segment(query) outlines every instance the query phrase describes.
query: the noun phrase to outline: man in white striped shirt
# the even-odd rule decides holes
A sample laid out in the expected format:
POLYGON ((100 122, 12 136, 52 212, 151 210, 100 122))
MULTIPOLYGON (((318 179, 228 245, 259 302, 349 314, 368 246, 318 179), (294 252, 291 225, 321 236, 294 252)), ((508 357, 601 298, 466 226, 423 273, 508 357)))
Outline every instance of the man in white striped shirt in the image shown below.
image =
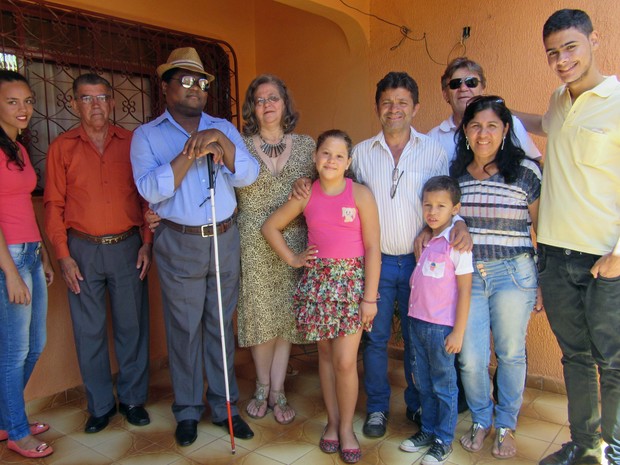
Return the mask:
MULTIPOLYGON (((406 319, 410 291, 409 280, 415 266, 414 239, 424 227, 421 202, 422 188, 425 182, 434 175, 448 175, 448 160, 445 151, 439 142, 413 129, 411 123, 419 108, 417 83, 405 72, 390 72, 378 83, 375 97, 377 114, 382 125, 382 131, 374 137, 358 144, 354 149, 351 167, 358 181, 370 188, 378 204, 381 230, 382 267, 379 288, 380 298, 372 332, 366 333, 364 351, 364 382, 367 395, 367 416, 363 430, 365 436, 380 437, 385 434, 389 414, 390 386, 387 376, 387 345, 391 335, 392 320, 396 301, 402 320, 406 319)), ((410 343, 407 324, 404 320, 401 326, 405 349, 404 367, 407 386, 404 394, 407 407, 407 416, 411 421, 421 405, 416 391, 411 374, 410 343)), ((463 222, 454 228, 453 245, 458 248, 471 249, 471 241, 463 222)))

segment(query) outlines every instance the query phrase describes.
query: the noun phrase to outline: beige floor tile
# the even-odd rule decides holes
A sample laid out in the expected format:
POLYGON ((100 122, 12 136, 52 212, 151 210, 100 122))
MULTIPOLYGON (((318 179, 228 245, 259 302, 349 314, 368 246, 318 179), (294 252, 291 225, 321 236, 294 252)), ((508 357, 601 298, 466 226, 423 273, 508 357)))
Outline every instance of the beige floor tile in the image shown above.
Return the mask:
POLYGON ((303 433, 297 429, 275 439, 269 443, 256 449, 256 452, 262 455, 284 463, 292 463, 319 446, 310 443, 303 440, 303 433))
MULTIPOLYGON (((92 435, 84 434, 83 427, 88 416, 84 392, 81 387, 34 403, 28 407, 33 419, 50 423, 51 429, 39 437, 53 445, 55 453, 46 459, 36 461, 24 459, 0 444, 0 464, 55 465, 203 465, 241 464, 246 465, 342 465, 338 454, 324 454, 317 446, 327 420, 318 375, 317 357, 314 346, 305 346, 306 353, 294 346, 285 388, 289 402, 298 414, 291 425, 277 425, 271 411, 262 420, 249 419, 245 413, 245 408, 254 391, 255 373, 249 350, 239 351, 236 365, 241 398, 238 409, 256 434, 252 440, 235 440, 237 454, 233 455, 227 430, 212 424, 208 406, 203 420, 198 425, 198 437, 195 443, 187 447, 178 447, 174 438, 176 423, 171 408, 173 396, 167 368, 151 374, 150 398, 146 407, 151 416, 151 424, 145 427, 130 426, 122 415, 116 415, 102 432, 92 435)), ((462 448, 457 440, 472 426, 470 413, 459 415, 452 454, 446 464, 451 465, 476 465, 480 464, 535 465, 541 457, 558 449, 570 436, 566 421, 566 397, 529 388, 525 392, 516 436, 519 452, 517 458, 501 462, 492 457, 491 451, 494 434, 486 440, 481 451, 473 455, 462 448)), ((423 453, 408 453, 398 450, 400 442, 416 432, 417 428, 405 418, 405 406, 403 395, 405 384, 402 371, 402 361, 389 359, 389 379, 393 383, 387 434, 382 438, 367 438, 362 434, 366 401, 360 376, 360 388, 353 425, 362 449, 361 465, 419 465, 423 453)))
POLYGON ((212 465, 229 464, 235 459, 242 457, 250 453, 250 451, 236 443, 235 451, 235 455, 232 454, 230 442, 218 439, 190 453, 184 455, 190 459, 200 463, 212 465))
POLYGON ((561 427, 560 431, 556 437, 554 439, 553 443, 556 444, 561 445, 571 440, 570 431, 570 427, 565 425, 561 427))
POLYGON ((537 420, 526 416, 520 416, 517 427, 517 434, 520 436, 525 436, 549 442, 553 442, 562 429, 562 426, 558 424, 541 420, 537 420))
POLYGON ((567 411, 566 407, 559 407, 535 400, 529 405, 521 409, 520 417, 524 416, 557 424, 562 425, 566 424, 567 420, 567 411))

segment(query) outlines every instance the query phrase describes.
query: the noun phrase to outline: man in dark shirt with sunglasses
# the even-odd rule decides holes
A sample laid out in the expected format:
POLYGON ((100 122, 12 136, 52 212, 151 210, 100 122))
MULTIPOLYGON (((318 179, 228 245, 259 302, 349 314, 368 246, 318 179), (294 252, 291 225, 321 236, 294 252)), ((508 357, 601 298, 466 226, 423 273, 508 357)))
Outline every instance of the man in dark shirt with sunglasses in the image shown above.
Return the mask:
POLYGON ((240 254, 239 233, 236 223, 236 202, 234 188, 250 185, 258 176, 259 164, 248 152, 238 132, 230 122, 204 113, 209 85, 215 78, 206 72, 196 50, 192 48, 181 48, 173 51, 166 62, 157 68, 166 102, 167 109, 161 116, 137 129, 132 140, 131 155, 135 180, 139 191, 150 203, 152 208, 161 218, 162 225, 156 230, 154 247, 162 292, 170 370, 175 398, 172 408, 177 422, 176 441, 181 446, 188 446, 197 439, 197 425, 205 409, 202 398, 204 389, 203 368, 208 380, 207 399, 211 407, 213 423, 227 427, 225 369, 228 377, 234 435, 242 439, 253 438, 253 432, 239 415, 236 404, 239 393, 234 371, 234 341, 232 321, 239 288, 240 254), (207 156, 213 156, 217 243, 219 247, 219 271, 215 266, 215 247, 210 191, 210 180, 207 156), (220 333, 216 273, 221 276, 221 292, 226 351, 226 367, 223 361, 220 333))
POLYGON ((116 356, 119 368, 117 387, 120 410, 131 424, 142 426, 149 424, 149 415, 142 405, 147 401, 148 385, 149 304, 146 278, 151 262, 152 233, 144 223, 144 213, 148 205, 139 195, 133 180, 129 156, 131 132, 110 123, 109 118, 114 106, 110 82, 96 74, 85 74, 74 80, 72 109, 80 117, 80 126, 57 137, 48 148, 45 195, 45 225, 67 286, 76 348, 81 374, 85 385, 90 416, 85 427, 85 433, 96 433, 107 426, 110 418, 117 410, 109 358, 106 312, 106 287, 109 291, 116 356))

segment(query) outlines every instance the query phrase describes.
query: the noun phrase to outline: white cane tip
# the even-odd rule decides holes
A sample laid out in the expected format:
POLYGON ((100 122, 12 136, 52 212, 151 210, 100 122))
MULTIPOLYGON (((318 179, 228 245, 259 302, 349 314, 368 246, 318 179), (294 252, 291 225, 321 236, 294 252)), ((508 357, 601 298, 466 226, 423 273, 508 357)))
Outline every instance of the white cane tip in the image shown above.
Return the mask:
POLYGON ((232 455, 235 455, 236 454, 236 450, 234 448, 232 451, 232 455))

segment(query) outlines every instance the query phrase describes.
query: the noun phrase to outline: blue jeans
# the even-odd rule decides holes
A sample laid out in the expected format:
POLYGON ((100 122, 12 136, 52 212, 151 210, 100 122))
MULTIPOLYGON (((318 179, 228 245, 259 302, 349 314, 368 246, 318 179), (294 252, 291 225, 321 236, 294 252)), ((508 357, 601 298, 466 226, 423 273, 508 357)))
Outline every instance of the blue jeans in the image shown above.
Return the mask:
POLYGON ((440 325, 413 318, 408 317, 410 343, 414 353, 412 364, 415 385, 419 392, 422 403, 421 419, 423 432, 432 433, 445 444, 451 444, 453 440, 458 416, 458 390, 456 382, 456 371, 454 363, 455 355, 447 353, 445 349, 445 339, 454 329, 450 326, 440 325))
POLYGON ((18 271, 31 293, 31 303, 27 305, 14 304, 9 302, 5 273, 0 270, 0 429, 7 430, 10 439, 16 441, 30 434, 29 426, 25 411, 24 396, 24 389, 46 342, 47 287, 40 257, 40 242, 8 245, 9 252, 16 265, 18 271))
POLYGON ((601 429, 603 438, 609 446, 606 452, 610 463, 620 464, 620 337, 618 333, 620 326, 620 278, 593 278, 589 270, 600 257, 541 244, 539 259, 540 279, 548 319, 562 351, 562 360, 568 400, 568 416, 572 440, 583 447, 600 448, 601 429), (599 411, 599 382, 600 387, 601 407, 599 411))
POLYGON ((511 259, 475 263, 474 269, 470 310, 462 348, 459 358, 467 402, 471 412, 473 422, 479 423, 487 429, 493 424, 493 413, 494 407, 490 394, 490 381, 488 369, 490 357, 490 334, 492 330, 495 351, 498 359, 498 376, 499 400, 495 408, 495 427, 516 428, 517 418, 522 402, 526 374, 525 337, 530 316, 536 300, 537 282, 537 272, 534 261, 529 254, 523 254, 511 259))
POLYGON ((364 370, 364 384, 367 395, 367 412, 371 413, 381 411, 388 412, 391 392, 388 376, 388 362, 387 345, 391 336, 395 302, 398 302, 398 306, 401 317, 401 327, 404 344, 404 372, 407 385, 404 394, 404 399, 408 408, 414 412, 418 410, 420 406, 419 394, 413 383, 411 371, 411 353, 409 331, 407 320, 408 306, 410 291, 409 280, 415 266, 415 258, 413 254, 395 256, 382 254, 382 261, 379 287, 380 299, 378 303, 378 312, 373 322, 372 332, 364 334, 364 350, 363 354, 364 370))

